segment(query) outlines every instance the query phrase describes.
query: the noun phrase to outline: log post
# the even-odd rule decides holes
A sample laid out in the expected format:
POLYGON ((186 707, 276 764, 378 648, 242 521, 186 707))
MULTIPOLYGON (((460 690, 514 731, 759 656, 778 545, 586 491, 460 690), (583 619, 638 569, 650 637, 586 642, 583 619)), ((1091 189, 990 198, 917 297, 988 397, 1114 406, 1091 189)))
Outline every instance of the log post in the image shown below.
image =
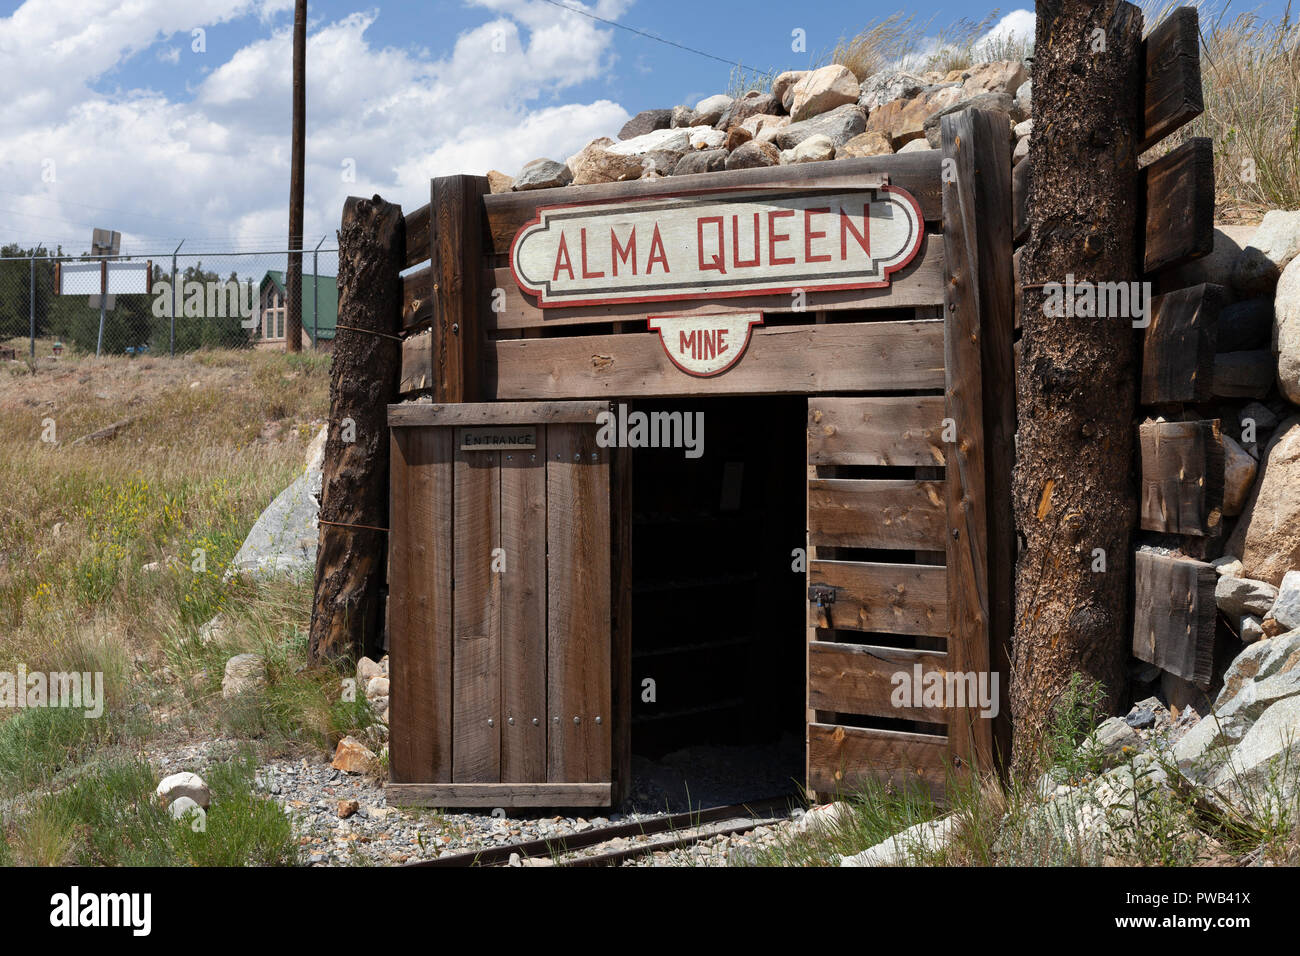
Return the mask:
POLYGON ((318 550, 309 655, 314 662, 352 658, 379 647, 383 618, 383 595, 387 550, 389 472, 388 405, 396 400, 400 371, 401 278, 405 251, 404 221, 400 207, 376 196, 372 199, 350 197, 345 203, 339 235, 339 308, 331 374, 329 431, 325 448, 318 550))
POLYGON ((1130 631, 1128 611, 1129 549, 1136 518, 1133 448, 1137 352, 1132 316, 1092 317, 1048 315, 1048 296, 1066 282, 1131 282, 1138 279, 1139 175, 1137 165, 1143 100, 1142 15, 1136 5, 1116 1, 1039 0, 1037 10, 1028 220, 1029 237, 1022 256, 1022 353, 1018 388, 1019 434, 1013 499, 1023 547, 1018 563, 1012 699, 1015 768, 1023 772, 1033 769, 1052 711, 1074 672, 1103 685, 1112 711, 1123 695, 1130 631))

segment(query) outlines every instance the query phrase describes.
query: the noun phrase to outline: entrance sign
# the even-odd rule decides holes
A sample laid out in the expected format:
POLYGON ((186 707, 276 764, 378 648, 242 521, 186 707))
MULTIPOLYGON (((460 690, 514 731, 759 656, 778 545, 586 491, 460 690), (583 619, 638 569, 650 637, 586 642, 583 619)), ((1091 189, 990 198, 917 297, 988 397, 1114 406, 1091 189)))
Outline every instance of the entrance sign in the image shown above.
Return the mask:
POLYGON ((908 264, 922 247, 925 226, 918 202, 899 187, 884 185, 847 190, 773 190, 747 189, 623 201, 539 207, 537 218, 521 227, 511 246, 510 265, 517 284, 544 308, 600 305, 612 302, 647 302, 886 287, 892 273, 908 264))
POLYGON ((668 358, 682 371, 698 377, 710 377, 724 372, 738 361, 748 346, 753 326, 763 324, 762 312, 700 315, 661 315, 648 317, 648 328, 658 331, 668 358))
POLYGON ((488 451, 517 449, 526 450, 536 448, 536 427, 531 425, 519 427, 494 427, 464 428, 461 433, 460 450, 465 451, 488 451))

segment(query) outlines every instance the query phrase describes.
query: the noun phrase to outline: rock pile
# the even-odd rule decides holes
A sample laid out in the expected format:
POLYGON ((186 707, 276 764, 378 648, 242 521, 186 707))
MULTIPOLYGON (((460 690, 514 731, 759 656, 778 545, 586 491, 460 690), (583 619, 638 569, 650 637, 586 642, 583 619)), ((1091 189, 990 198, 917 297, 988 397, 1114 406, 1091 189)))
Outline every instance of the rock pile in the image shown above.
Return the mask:
POLYGON ((618 133, 618 139, 600 138, 562 162, 544 157, 529 161, 513 178, 494 170, 488 176, 492 192, 517 191, 812 162, 938 148, 940 117, 970 107, 998 110, 1008 116, 1008 137, 1019 136, 1018 156, 1026 155, 1031 87, 1026 64, 1019 61, 998 61, 947 73, 886 70, 860 80, 847 68, 836 63, 813 70, 786 71, 775 78, 769 91, 751 90, 736 98, 721 94, 706 97, 694 105, 644 111, 631 118, 618 133))

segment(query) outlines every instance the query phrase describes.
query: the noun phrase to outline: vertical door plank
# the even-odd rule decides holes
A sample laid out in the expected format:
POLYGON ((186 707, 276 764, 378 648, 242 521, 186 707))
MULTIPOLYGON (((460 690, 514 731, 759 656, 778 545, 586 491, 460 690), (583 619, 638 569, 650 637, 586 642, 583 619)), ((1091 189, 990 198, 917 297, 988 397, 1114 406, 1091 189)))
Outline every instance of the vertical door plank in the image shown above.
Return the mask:
POLYGON ((595 426, 582 424, 559 424, 547 426, 548 574, 548 782, 605 782, 611 778, 611 715, 609 450, 597 447, 595 426))
POLYGON ((542 782, 546 780, 546 644, 546 546, 546 426, 536 426, 536 449, 499 452, 501 463, 501 544, 505 565, 500 577, 502 695, 501 782, 542 782))
POLYGON ((392 783, 450 782, 452 762, 452 644, 451 640, 452 434, 448 428, 400 428, 391 430, 391 509, 389 627, 390 654, 394 662, 390 704, 393 735, 390 747, 392 783))
MULTIPOLYGON (((943 185, 947 320, 945 325, 946 413, 956 422, 957 436, 947 460, 946 475, 949 533, 946 543, 949 584, 949 670, 981 676, 993 669, 1001 672, 999 695, 1005 691, 1011 629, 1015 530, 1011 513, 1011 468, 1015 427, 1014 412, 1011 169, 1005 146, 1005 117, 991 112, 968 110, 945 117, 940 126, 944 158, 953 160, 953 174, 943 185)), ((970 706, 950 710, 948 734, 953 764, 988 771, 994 768, 993 724, 970 706)), ((1009 724, 998 733, 998 747, 1003 758, 1009 757, 1009 724)))
POLYGON ((455 613, 454 618, 454 689, 453 782, 499 782, 501 765, 500 741, 501 643, 499 576, 491 570, 494 553, 500 542, 500 489, 499 452, 460 451, 462 428, 455 431, 454 556, 455 613))

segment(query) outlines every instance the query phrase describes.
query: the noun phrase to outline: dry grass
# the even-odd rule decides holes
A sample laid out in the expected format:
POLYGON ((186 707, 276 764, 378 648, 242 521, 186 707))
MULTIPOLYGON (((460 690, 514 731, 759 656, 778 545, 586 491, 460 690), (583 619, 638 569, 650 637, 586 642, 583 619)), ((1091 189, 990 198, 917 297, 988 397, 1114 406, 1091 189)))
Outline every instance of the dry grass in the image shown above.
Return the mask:
POLYGON ((841 37, 830 52, 820 58, 819 65, 833 63, 847 66, 860 81, 881 70, 892 69, 945 73, 969 68, 977 63, 1005 59, 1023 59, 1029 55, 1033 44, 1001 36, 983 41, 998 19, 998 11, 980 20, 960 19, 951 24, 935 29, 933 18, 919 23, 913 15, 898 13, 873 21, 852 37, 841 37))

